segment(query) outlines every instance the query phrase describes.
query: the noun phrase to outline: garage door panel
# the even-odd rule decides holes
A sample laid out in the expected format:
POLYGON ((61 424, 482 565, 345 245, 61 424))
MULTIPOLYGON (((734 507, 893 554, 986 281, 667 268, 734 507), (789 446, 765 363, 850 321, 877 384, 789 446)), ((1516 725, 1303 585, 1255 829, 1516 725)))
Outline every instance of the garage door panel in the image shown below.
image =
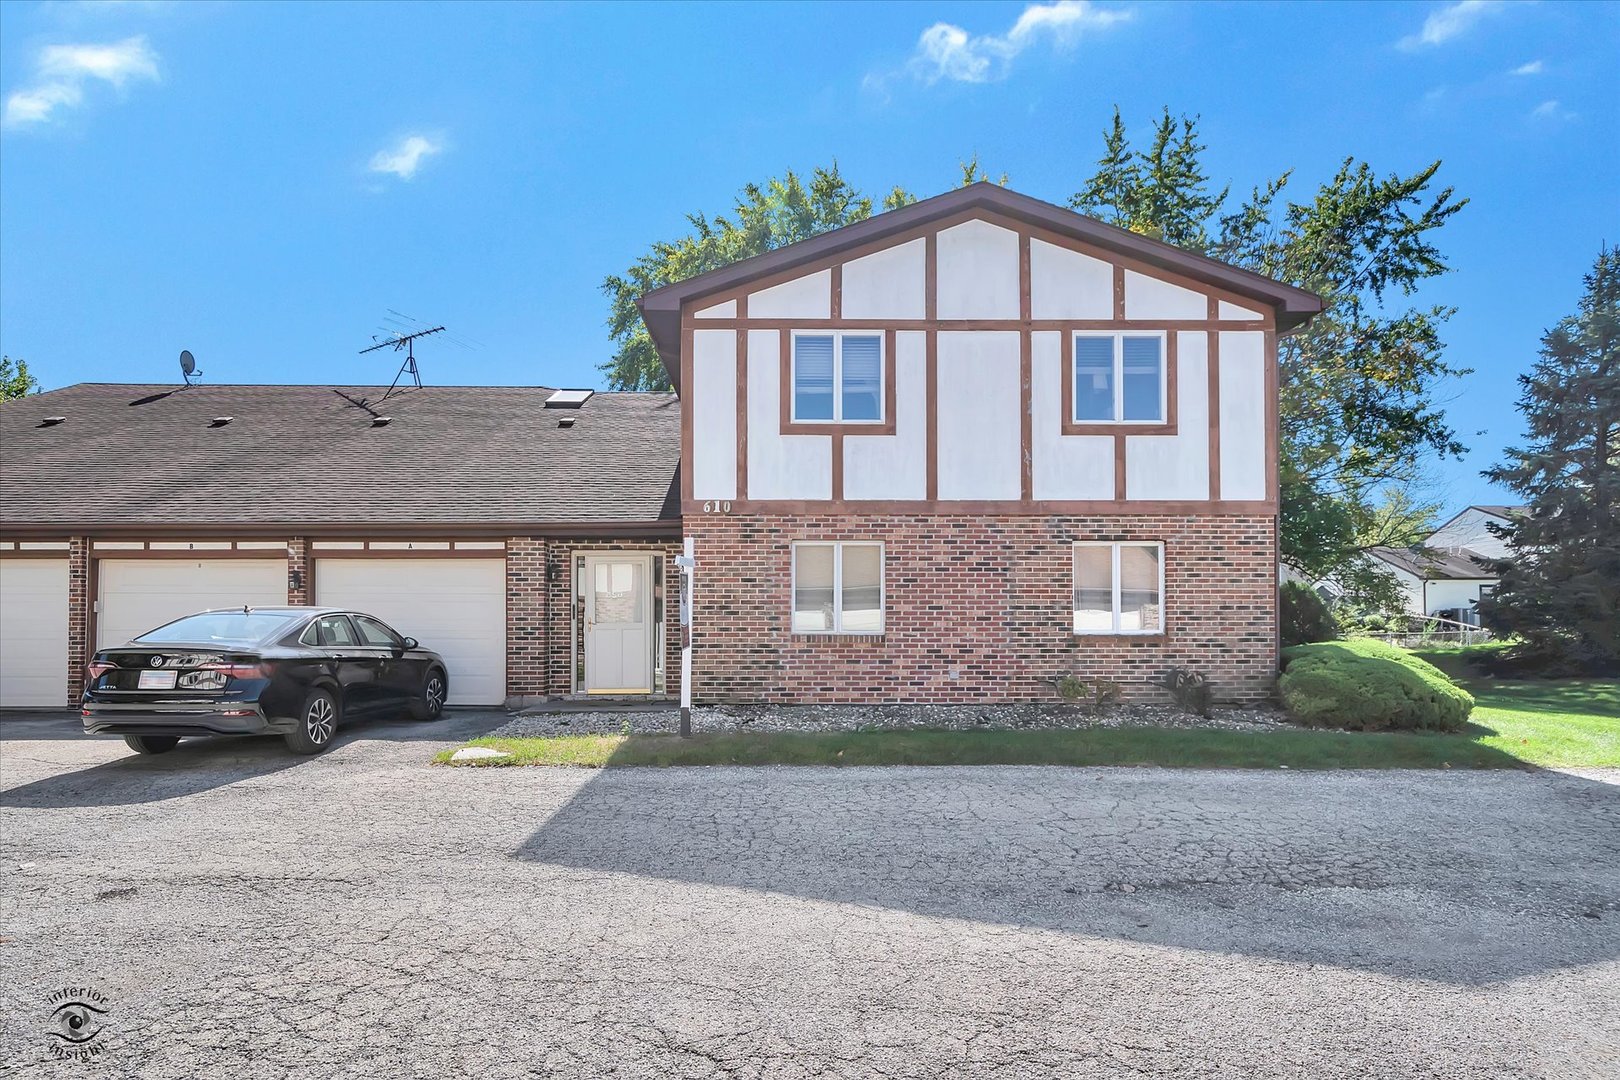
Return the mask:
POLYGON ((142 559, 134 560, 101 560, 98 565, 98 590, 97 635, 98 647, 114 647, 165 623, 200 610, 241 606, 281 606, 288 602, 286 564, 284 559, 142 559))
POLYGON ((330 558, 316 560, 315 583, 318 603, 369 613, 446 658, 450 687, 449 703, 459 705, 499 705, 505 702, 506 651, 505 565, 501 559, 358 559, 330 558))
POLYGON ((60 707, 68 703, 69 575, 67 559, 10 559, 0 559, 0 707, 60 707))

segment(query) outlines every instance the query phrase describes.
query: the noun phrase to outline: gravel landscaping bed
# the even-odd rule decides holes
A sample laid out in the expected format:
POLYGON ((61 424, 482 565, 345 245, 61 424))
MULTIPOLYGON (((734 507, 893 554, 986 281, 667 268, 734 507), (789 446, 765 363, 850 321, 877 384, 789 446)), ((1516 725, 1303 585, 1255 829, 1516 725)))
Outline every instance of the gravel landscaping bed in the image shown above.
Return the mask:
MULTIPOLYGON (((796 732, 929 729, 960 730, 1075 729, 1138 726, 1256 731, 1284 730, 1291 727, 1282 712, 1269 708, 1215 709, 1207 719, 1167 705, 1115 705, 1096 712, 1083 707, 1052 703, 995 705, 759 706, 702 706, 691 710, 694 732, 796 732)), ((604 734, 673 732, 678 722, 675 710, 622 712, 545 711, 543 706, 528 711, 490 734, 496 737, 528 737, 570 734, 604 734)))

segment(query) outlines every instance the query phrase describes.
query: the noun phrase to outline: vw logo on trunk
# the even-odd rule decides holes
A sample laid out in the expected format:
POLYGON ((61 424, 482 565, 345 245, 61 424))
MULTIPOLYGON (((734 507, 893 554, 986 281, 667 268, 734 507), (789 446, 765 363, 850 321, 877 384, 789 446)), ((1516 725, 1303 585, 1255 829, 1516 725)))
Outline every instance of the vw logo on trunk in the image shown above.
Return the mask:
POLYGON ((155 668, 164 666, 165 661, 165 657, 161 655, 155 655, 150 658, 150 666, 155 668))

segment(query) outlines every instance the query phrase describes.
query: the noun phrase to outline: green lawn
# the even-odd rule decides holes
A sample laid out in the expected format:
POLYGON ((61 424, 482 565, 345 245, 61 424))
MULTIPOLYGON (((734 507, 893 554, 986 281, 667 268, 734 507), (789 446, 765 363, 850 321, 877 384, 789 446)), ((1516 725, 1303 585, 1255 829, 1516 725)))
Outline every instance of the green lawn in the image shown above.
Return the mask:
MULTIPOLYGON (((1620 767, 1620 680, 1499 680, 1478 678, 1465 663, 1465 649, 1419 652, 1467 688, 1478 699, 1467 730, 1459 734, 1363 733, 1301 729, 1267 732, 1130 727, 1077 730, 958 731, 927 730, 820 733, 749 733, 701 735, 684 740, 672 735, 564 736, 514 739, 480 738, 469 744, 507 751, 512 757, 455 763, 472 766, 537 765, 588 767, 722 765, 1146 765, 1170 767, 1287 768, 1300 769, 1407 768, 1620 767)), ((448 764, 451 751, 444 751, 435 760, 448 764)))
POLYGON ((1483 679, 1467 662, 1468 648, 1416 650, 1418 655, 1441 669, 1476 696, 1476 705, 1470 717, 1470 737, 1480 744, 1535 765, 1554 767, 1620 767, 1620 679, 1483 679))

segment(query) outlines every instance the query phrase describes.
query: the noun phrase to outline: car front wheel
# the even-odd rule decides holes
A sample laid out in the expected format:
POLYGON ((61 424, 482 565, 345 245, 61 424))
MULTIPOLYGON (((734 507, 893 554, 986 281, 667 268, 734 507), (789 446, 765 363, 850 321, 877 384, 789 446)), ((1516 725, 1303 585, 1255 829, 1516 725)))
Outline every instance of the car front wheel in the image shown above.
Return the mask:
POLYGON ((414 719, 422 721, 430 721, 438 719, 442 714, 447 694, 447 683, 445 675, 441 670, 434 668, 428 672, 421 694, 411 708, 411 714, 414 719))
POLYGON ((320 753, 330 745, 340 718, 340 708, 336 698, 328 690, 314 690, 306 699, 294 730, 286 735, 286 741, 289 748, 294 754, 309 755, 320 753))
POLYGON ((138 754, 146 755, 161 754, 172 751, 177 745, 180 737, 170 736, 158 736, 129 734, 124 736, 127 745, 138 754))

